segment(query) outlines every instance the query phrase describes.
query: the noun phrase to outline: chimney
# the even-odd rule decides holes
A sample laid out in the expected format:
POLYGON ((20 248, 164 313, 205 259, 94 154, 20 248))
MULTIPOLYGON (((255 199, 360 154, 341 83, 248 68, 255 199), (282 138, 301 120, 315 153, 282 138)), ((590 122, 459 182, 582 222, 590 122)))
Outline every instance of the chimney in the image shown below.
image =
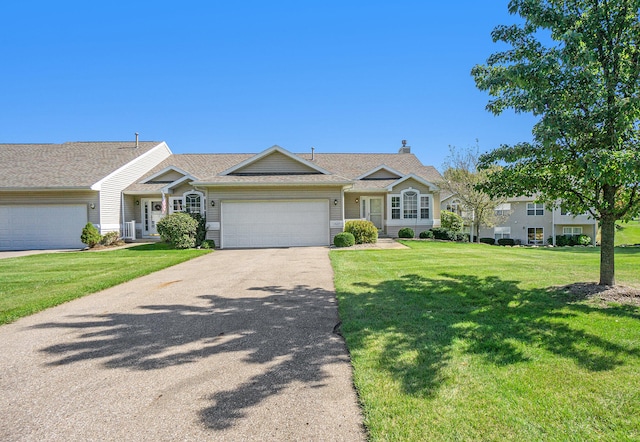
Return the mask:
POLYGON ((311 147, 311 161, 314 161, 314 154, 315 148, 313 147, 311 147))
POLYGON ((135 149, 139 148, 139 133, 136 132, 135 134, 136 142, 135 149))
POLYGON ((411 153, 411 147, 406 145, 407 144, 407 140, 402 140, 402 147, 399 149, 398 153, 401 154, 407 154, 411 153))

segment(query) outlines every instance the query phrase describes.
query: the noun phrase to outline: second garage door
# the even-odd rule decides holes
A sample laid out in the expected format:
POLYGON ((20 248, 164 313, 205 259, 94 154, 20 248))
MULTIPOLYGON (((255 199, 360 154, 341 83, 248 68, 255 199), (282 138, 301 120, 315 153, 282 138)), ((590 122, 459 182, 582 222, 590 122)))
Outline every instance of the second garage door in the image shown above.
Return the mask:
POLYGON ((223 201, 221 208, 221 231, 222 238, 221 248, 253 248, 303 246, 324 246, 329 245, 329 200, 296 200, 294 201, 223 201))

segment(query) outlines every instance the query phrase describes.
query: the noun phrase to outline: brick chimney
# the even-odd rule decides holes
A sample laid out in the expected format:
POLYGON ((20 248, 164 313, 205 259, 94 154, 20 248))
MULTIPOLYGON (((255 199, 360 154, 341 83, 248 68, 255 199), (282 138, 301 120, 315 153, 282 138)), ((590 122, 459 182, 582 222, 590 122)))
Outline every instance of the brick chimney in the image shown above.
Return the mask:
POLYGON ((399 149, 398 153, 401 154, 407 154, 411 153, 411 147, 406 145, 407 144, 407 140, 402 140, 402 147, 399 149))

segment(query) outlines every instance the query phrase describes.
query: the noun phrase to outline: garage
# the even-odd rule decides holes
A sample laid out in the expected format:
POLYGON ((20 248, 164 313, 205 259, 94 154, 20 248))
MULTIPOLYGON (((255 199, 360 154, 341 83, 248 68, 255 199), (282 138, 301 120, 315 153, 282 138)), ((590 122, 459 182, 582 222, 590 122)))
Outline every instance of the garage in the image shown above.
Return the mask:
POLYGON ((255 248, 305 246, 324 246, 329 245, 329 200, 286 200, 284 201, 223 201, 221 207, 221 248, 255 248))
POLYGON ((31 206, 19 205, 17 206, 0 206, 0 250, 24 250, 47 249, 81 248, 85 245, 79 240, 83 228, 87 222, 87 205, 43 205, 31 206))

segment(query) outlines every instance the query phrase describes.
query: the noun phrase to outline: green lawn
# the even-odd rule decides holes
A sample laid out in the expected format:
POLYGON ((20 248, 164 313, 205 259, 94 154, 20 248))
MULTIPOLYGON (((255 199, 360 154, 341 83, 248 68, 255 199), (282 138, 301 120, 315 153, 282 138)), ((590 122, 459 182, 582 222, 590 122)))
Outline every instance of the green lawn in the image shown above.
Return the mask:
POLYGON ((0 260, 0 325, 76 298, 113 286, 208 253, 210 250, 172 250, 165 242, 109 251, 91 252, 72 252, 44 254, 0 260))
POLYGON ((640 244, 640 221, 631 221, 627 223, 617 223, 617 228, 615 236, 615 245, 629 245, 640 244))
MULTIPOLYGON (((409 242, 410 250, 331 251, 343 331, 353 361, 355 383, 361 399, 371 441, 419 441, 640 440, 640 308, 627 305, 603 304, 576 299, 552 287, 577 282, 595 282, 598 278, 599 250, 594 248, 564 249, 505 248, 480 245, 433 242, 409 242)), ((617 249, 617 282, 640 288, 640 248, 617 249)))

